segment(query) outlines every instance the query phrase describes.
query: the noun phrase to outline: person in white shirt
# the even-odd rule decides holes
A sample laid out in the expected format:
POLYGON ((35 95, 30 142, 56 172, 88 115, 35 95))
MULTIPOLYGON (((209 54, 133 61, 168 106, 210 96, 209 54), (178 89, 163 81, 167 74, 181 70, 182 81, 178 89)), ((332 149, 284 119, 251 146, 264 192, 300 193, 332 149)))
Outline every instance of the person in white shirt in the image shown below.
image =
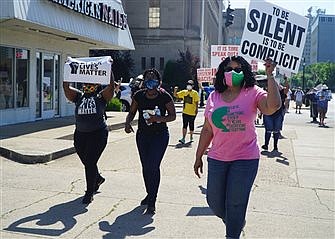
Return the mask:
POLYGON ((291 97, 292 91, 289 89, 288 88, 287 94, 287 98, 285 100, 285 107, 286 113, 289 113, 289 109, 291 97))
POLYGON ((296 91, 294 95, 295 95, 296 108, 296 112, 294 113, 298 113, 301 114, 301 110, 302 104, 304 93, 299 86, 298 89, 296 91), (298 111, 299 109, 299 113, 298 111))

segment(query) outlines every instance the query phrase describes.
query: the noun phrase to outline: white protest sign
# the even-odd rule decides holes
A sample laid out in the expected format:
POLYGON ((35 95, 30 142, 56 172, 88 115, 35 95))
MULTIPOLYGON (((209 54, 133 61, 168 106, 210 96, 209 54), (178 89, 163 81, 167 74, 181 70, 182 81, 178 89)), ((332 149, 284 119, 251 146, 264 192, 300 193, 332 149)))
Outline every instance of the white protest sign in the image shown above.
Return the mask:
MULTIPOLYGON (((218 68, 219 65, 226 57, 237 56, 239 51, 239 46, 237 45, 211 45, 211 67, 214 68, 218 68)), ((258 63, 256 60, 246 59, 247 60, 248 60, 251 65, 251 67, 253 72, 257 72, 258 68, 258 63)))
POLYGON ((216 72, 216 68, 198 68, 197 71, 197 76, 198 82, 209 82, 213 83, 213 80, 215 76, 216 72))
POLYGON ((69 57, 64 66, 64 82, 78 82, 87 83, 102 84, 106 84, 106 85, 110 83, 111 69, 112 60, 110 56, 106 56, 102 57, 95 57, 77 58, 73 58, 69 57))
POLYGON ((211 68, 218 68, 219 65, 226 57, 238 55, 238 45, 211 45, 211 68))
POLYGON ((270 58, 277 63, 277 67, 296 74, 298 71, 306 38, 308 23, 308 19, 291 11, 267 2, 259 0, 256 1, 250 0, 249 10, 247 16, 246 24, 244 30, 238 54, 247 58, 256 59, 264 61, 268 58, 270 58))

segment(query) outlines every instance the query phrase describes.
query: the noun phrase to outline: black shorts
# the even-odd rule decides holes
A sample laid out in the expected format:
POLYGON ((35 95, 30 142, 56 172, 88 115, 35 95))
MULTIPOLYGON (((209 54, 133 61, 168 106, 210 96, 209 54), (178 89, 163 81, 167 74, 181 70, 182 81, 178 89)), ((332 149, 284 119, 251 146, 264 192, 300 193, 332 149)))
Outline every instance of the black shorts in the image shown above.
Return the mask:
POLYGON ((194 131, 194 123, 196 116, 193 116, 186 114, 183 113, 182 115, 183 119, 183 128, 186 129, 187 129, 187 128, 189 124, 189 127, 190 131, 194 131))

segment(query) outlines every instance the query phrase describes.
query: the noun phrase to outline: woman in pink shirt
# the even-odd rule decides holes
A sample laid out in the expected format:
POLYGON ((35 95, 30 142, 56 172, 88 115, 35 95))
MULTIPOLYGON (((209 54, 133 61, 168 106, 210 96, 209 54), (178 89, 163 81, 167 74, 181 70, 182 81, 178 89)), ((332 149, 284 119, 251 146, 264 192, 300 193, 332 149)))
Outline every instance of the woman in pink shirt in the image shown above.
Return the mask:
POLYGON ((225 59, 219 66, 216 76, 215 87, 215 91, 211 93, 207 101, 205 112, 205 122, 200 137, 197 149, 194 167, 195 174, 199 177, 203 170, 203 164, 202 157, 212 142, 211 147, 208 152, 208 158, 207 201, 214 214, 221 218, 226 226, 226 238, 239 238, 241 232, 245 223, 245 218, 250 191, 258 170, 258 164, 260 156, 254 120, 258 109, 265 115, 269 115, 273 113, 281 106, 281 102, 278 87, 272 75, 275 65, 269 58, 265 63, 268 82, 268 92, 255 85, 255 80, 252 73, 250 64, 245 59, 240 56, 233 56, 225 59))

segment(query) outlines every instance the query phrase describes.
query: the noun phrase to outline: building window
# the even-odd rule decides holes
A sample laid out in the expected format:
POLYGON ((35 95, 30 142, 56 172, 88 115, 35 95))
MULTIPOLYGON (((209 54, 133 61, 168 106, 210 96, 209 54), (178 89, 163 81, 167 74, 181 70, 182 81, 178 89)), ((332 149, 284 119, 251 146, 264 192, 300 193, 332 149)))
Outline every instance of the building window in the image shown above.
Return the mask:
POLYGON ((28 107, 29 97, 28 91, 29 73, 29 51, 24 49, 5 47, 0 45, 0 109, 28 107))
POLYGON ((320 17, 320 21, 323 22, 325 22, 325 17, 320 17))
POLYGON ((151 57, 150 61, 151 59, 150 63, 151 61, 151 68, 155 68, 155 57, 151 57))
POLYGON ((164 70, 164 57, 160 57, 160 70, 164 70))
POLYGON ((149 16, 148 14, 149 20, 149 28, 159 28, 160 26, 160 0, 150 0, 149 7, 149 16))
POLYGON ((333 18, 332 17, 328 17, 328 22, 332 22, 333 20, 333 18))
POLYGON ((142 57, 141 60, 142 71, 143 70, 147 69, 146 68, 146 57, 142 57))

